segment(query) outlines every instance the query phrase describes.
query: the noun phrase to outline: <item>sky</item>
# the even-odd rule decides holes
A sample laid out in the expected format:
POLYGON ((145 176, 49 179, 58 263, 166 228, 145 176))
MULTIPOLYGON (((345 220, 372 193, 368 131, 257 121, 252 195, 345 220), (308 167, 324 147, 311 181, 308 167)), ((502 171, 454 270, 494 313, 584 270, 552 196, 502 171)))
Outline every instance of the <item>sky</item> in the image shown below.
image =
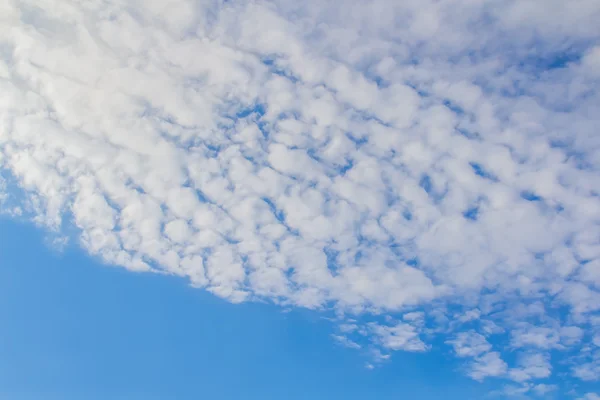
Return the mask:
POLYGON ((543 398, 595 400, 600 397, 600 58, 600 3, 596 0, 488 0, 346 0, 342 2, 275 0, 4 0, 0 5, 0 307, 0 395, 7 399, 36 398, 292 398, 543 398))
POLYGON ((179 279, 133 274, 114 268, 107 268, 74 247, 59 254, 47 245, 43 234, 26 225, 2 221, 0 232, 1 243, 0 302, 0 399, 5 400, 154 399, 330 399, 334 398, 355 399, 442 398, 482 398, 495 386, 475 382, 458 372, 459 365, 450 359, 434 354, 400 354, 384 368, 365 369, 366 357, 355 350, 337 345, 330 335, 336 333, 331 323, 317 314, 293 310, 285 312, 272 305, 248 303, 235 305, 186 285, 179 279), (434 377, 436 385, 422 384, 434 377), (440 361, 449 368, 439 369, 440 361))

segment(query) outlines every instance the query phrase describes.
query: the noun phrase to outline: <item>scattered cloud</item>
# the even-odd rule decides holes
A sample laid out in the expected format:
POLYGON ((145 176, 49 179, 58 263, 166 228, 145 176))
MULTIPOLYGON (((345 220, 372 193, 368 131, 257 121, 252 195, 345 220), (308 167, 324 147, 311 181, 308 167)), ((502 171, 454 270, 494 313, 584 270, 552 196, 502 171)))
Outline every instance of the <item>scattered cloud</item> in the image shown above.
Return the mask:
POLYGON ((600 358, 598 357, 596 352, 591 360, 578 365, 573 368, 573 374, 578 378, 584 381, 597 381, 600 373, 600 358))
POLYGON ((354 349, 361 349, 361 346, 357 343, 351 340, 344 336, 340 335, 332 335, 332 338, 342 346, 354 349))
POLYGON ((453 346, 455 354, 459 357, 475 357, 487 352, 492 348, 484 336, 474 331, 470 331, 466 332, 461 332, 453 339, 447 342, 453 346))
POLYGON ((399 323, 393 326, 389 326, 373 324, 371 326, 371 333, 375 336, 382 346, 384 348, 395 351, 399 350, 415 352, 423 351, 427 350, 427 345, 420 339, 418 330, 412 325, 404 323, 399 323))
POLYGON ((507 366, 506 362, 502 360, 498 352, 489 352, 476 357, 469 367, 468 375, 474 379, 480 381, 488 377, 499 377, 504 375, 507 370, 507 366))
POLYGON ((529 381, 535 379, 548 378, 551 374, 551 365, 548 356, 541 354, 526 354, 520 357, 517 366, 509 371, 510 376, 514 381, 521 382, 529 381))
POLYGON ((71 2, 52 0, 7 0, 0 4, 0 202, 4 214, 29 220, 75 242, 102 261, 134 271, 172 274, 232 302, 267 301, 284 306, 336 312, 344 327, 336 341, 352 345, 351 334, 365 338, 374 355, 389 350, 427 351, 430 337, 440 334, 476 380, 493 377, 538 385, 552 373, 551 350, 572 365, 572 379, 600 380, 597 322, 593 314, 600 310, 600 144, 598 137, 600 94, 599 2, 583 0, 574 8, 562 0, 534 1, 350 1, 343 8, 320 1, 266 0, 262 1, 122 0, 71 2), (523 355, 514 362, 503 355, 511 350, 523 355), (572 356, 585 346, 585 355, 572 356))
POLYGON ((535 394, 539 396, 543 396, 549 393, 551 393, 557 390, 558 389, 557 385, 547 384, 536 384, 532 389, 532 390, 535 394))
POLYGON ((600 399, 600 395, 593 393, 588 393, 584 395, 580 400, 598 400, 600 399))

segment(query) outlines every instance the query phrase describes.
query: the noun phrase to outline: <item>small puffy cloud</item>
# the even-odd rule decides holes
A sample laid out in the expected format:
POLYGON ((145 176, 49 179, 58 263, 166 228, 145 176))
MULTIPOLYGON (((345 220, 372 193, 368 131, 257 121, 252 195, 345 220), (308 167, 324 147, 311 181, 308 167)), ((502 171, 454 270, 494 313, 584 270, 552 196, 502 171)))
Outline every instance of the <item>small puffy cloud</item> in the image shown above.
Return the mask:
POLYGON ((549 393, 556 391, 559 387, 557 385, 547 384, 538 384, 534 386, 533 386, 531 390, 537 395, 539 396, 543 396, 549 393))
POLYGON ((399 323, 392 326, 372 324, 370 328, 372 333, 377 339, 383 348, 396 351, 399 350, 414 352, 418 352, 427 350, 428 346, 420 339, 419 334, 415 326, 405 323, 399 323))
POLYGON ((498 352, 489 352, 475 358, 469 366, 468 375, 474 379, 480 381, 488 377, 501 377, 507 372, 507 366, 506 362, 502 360, 498 352))
POLYGON ((459 357, 475 357, 487 352, 492 348, 484 336, 474 331, 470 331, 466 332, 461 332, 453 339, 446 342, 453 346, 455 354, 459 357))
POLYGON ((543 349, 550 349, 559 346, 560 340, 560 334, 555 328, 528 326, 526 328, 512 331, 512 345, 517 348, 524 348, 535 347, 543 349))
POLYGON ((573 370, 573 375, 583 381, 598 381, 600 378, 600 360, 596 359, 595 360, 583 363, 574 367, 573 370))
POLYGON ((537 354, 526 354, 521 356, 516 367, 509 370, 509 375, 512 380, 519 382, 523 382, 535 379, 548 378, 551 374, 551 364, 548 356, 541 354, 537 354))
POLYGON ((480 318, 481 314, 480 310, 476 309, 472 310, 470 310, 466 312, 458 318, 460 322, 466 323, 472 321, 477 320, 480 318))
POLYGON ((500 377, 505 375, 508 367, 505 361, 502 360, 500 353, 492 351, 492 346, 483 335, 471 330, 472 331, 460 332, 452 339, 445 342, 452 346, 457 357, 471 359, 466 365, 468 375, 472 378, 480 381, 488 377, 500 377))

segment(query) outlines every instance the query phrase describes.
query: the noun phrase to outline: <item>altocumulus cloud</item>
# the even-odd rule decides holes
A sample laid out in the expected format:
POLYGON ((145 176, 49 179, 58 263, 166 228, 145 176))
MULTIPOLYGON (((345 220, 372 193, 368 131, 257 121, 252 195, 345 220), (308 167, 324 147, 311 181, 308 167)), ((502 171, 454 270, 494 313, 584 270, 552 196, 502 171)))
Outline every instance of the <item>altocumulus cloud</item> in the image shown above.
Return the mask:
POLYGON ((548 393, 556 388, 540 382, 553 375, 553 358, 560 357, 573 381, 600 379, 600 133, 600 3, 596 0, 494 0, 486 2, 455 0, 292 1, 158 0, 5 0, 0 3, 0 154, 3 212, 27 217, 51 230, 76 238, 87 251, 108 263, 134 270, 176 275, 229 301, 269 301, 283 306, 335 311, 341 320, 336 342, 373 353, 375 361, 384 361, 392 351, 429 351, 436 336, 464 363, 465 373, 477 380, 493 377, 511 382, 516 393, 548 393))

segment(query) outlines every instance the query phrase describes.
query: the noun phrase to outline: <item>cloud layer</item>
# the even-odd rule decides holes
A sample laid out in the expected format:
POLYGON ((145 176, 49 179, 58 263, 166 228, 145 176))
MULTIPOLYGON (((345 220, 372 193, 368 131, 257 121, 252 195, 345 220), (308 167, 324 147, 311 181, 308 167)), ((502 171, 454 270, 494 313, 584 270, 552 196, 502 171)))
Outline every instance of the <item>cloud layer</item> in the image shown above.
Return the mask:
POLYGON ((86 249, 106 262, 133 270, 174 274, 233 302, 253 300, 336 312, 345 321, 335 339, 351 347, 368 347, 381 361, 392 350, 428 351, 428 339, 441 336, 475 380, 493 377, 514 381, 529 394, 553 389, 539 382, 551 376, 554 357, 564 359, 573 380, 600 380, 600 134, 600 28, 600 4, 594 0, 580 0, 575 8, 561 0, 429 1, 349 1, 342 7, 322 1, 54 0, 7 0, 0 5, 0 165, 4 179, 2 194, 4 213, 23 215, 46 227, 78 239, 86 249), (513 362, 503 359, 506 351, 519 354, 513 362))

